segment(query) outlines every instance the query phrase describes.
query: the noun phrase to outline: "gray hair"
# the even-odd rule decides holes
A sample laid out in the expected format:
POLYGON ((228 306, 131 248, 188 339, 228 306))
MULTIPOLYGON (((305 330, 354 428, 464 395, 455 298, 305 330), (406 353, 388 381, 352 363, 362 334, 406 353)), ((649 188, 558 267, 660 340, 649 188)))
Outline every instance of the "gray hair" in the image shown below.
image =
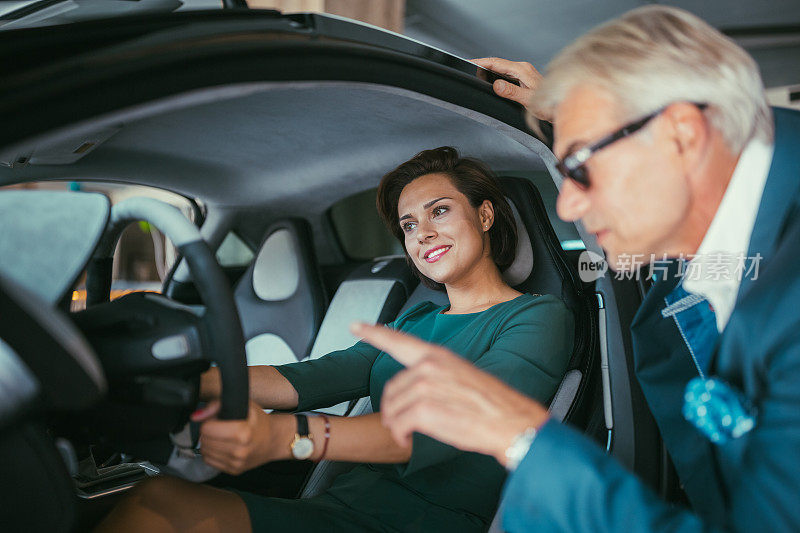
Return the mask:
POLYGON ((550 116, 572 88, 583 83, 589 83, 610 93, 620 106, 625 120, 631 120, 657 110, 673 102, 684 101, 709 104, 707 115, 712 126, 721 133, 728 147, 735 153, 741 151, 749 140, 756 137, 770 143, 773 137, 772 118, 757 65, 750 55, 731 40, 693 14, 677 8, 657 5, 650 5, 635 9, 590 31, 560 52, 549 64, 544 78, 529 107, 539 116, 550 116))

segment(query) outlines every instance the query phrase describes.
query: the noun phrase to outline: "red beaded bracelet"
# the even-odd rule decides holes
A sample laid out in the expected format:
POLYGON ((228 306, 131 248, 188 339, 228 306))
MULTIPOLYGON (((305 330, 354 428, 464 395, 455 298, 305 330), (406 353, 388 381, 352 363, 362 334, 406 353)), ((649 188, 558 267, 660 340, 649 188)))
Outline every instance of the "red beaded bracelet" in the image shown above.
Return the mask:
POLYGON ((322 452, 320 456, 317 460, 317 462, 321 462, 324 458, 326 454, 329 440, 330 438, 330 422, 328 417, 324 414, 320 414, 324 421, 325 427, 324 440, 322 452))

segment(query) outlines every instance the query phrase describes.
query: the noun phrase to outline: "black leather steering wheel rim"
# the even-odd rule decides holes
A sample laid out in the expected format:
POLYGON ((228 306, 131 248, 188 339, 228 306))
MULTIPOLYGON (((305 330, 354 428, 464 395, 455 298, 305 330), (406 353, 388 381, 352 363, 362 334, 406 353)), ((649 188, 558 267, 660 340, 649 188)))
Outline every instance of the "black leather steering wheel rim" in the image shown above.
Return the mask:
POLYGON ((109 224, 100 242, 87 272, 87 305, 101 303, 109 300, 114 249, 124 229, 133 222, 145 221, 155 226, 171 240, 187 263, 196 287, 205 305, 204 319, 212 347, 210 360, 218 365, 221 377, 221 407, 218 415, 219 419, 245 419, 248 413, 249 395, 248 375, 244 336, 231 289, 220 265, 198 230, 176 207, 151 198, 136 197, 125 200, 112 208, 109 224))

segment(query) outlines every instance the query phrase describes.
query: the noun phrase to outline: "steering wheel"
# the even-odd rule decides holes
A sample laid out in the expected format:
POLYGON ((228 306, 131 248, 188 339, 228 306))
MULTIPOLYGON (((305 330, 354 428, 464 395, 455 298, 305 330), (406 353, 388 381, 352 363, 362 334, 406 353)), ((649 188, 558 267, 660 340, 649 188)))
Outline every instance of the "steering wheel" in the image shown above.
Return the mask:
POLYGON ((192 394, 166 379, 170 372, 197 372, 198 363, 216 362, 221 374, 221 408, 218 416, 222 419, 245 419, 248 411, 249 390, 244 338, 233 295, 222 269, 197 229, 176 207, 151 198, 135 197, 123 201, 112 208, 109 223, 87 270, 87 310, 75 315, 75 322, 87 337, 103 363, 103 367, 111 383, 117 377, 146 374, 154 377, 146 385, 143 396, 170 404, 186 403, 192 394), (195 284, 205 306, 203 310, 181 304, 156 293, 130 293, 109 303, 114 249, 123 231, 129 224, 143 220, 156 227, 170 239, 187 262, 195 284))

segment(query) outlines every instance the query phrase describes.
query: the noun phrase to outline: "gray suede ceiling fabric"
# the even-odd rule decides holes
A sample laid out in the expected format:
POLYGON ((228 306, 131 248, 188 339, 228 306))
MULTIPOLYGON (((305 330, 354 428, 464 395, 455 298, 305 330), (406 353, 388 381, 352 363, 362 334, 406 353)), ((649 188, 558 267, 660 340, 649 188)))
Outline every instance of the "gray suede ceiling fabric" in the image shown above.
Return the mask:
MULTIPOLYGON (((31 178, 69 178, 128 181, 165 188, 214 203, 233 205, 269 204, 326 189, 325 204, 375 184, 384 173, 421 150, 449 144, 498 168, 542 169, 536 139, 488 117, 409 91, 364 83, 318 82, 310 83, 278 83, 241 86, 238 93, 232 88, 200 91, 99 119, 92 125, 83 124, 83 134, 73 135, 77 147, 93 131, 117 125, 119 131, 74 164, 0 168, 0 181, 15 181, 16 174, 31 178)), ((63 132, 58 136, 36 144, 32 156, 45 157, 49 145, 63 147, 71 132, 63 132)))
MULTIPOLYGON (((42 179, 70 179, 125 182, 158 187, 200 199, 209 207, 209 222, 215 209, 261 212, 267 220, 300 215, 311 221, 315 235, 324 230, 323 214, 335 202, 357 192, 377 186, 381 176, 419 151, 444 145, 455 146, 465 155, 482 159, 495 169, 529 171, 553 170, 554 156, 537 138, 485 115, 407 90, 375 84, 351 82, 276 82, 242 84, 199 90, 123 110, 9 148, 13 153, 32 154, 32 160, 58 160, 65 147, 85 145, 87 139, 99 139, 97 132, 114 132, 75 163, 58 165, 28 165, 12 168, 0 167, 0 183, 42 179)), ((325 243, 318 243, 321 261, 337 257, 325 243)))

